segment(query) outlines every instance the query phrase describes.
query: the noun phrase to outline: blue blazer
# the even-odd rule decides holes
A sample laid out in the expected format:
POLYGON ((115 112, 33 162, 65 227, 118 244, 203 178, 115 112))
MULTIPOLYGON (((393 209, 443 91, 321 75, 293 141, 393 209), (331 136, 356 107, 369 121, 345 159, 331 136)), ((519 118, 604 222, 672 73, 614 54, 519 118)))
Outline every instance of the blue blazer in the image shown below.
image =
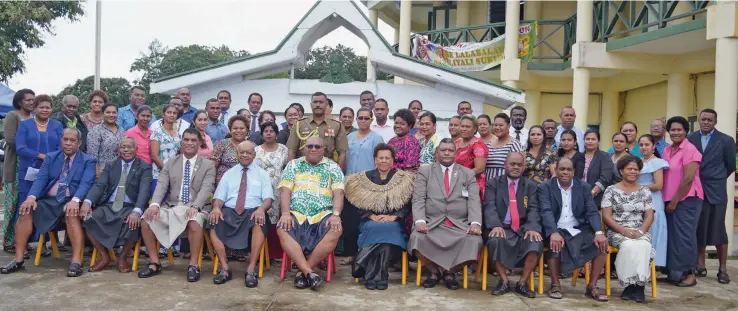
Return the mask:
MULTIPOLYGON (((576 229, 588 226, 595 232, 602 230, 600 216, 598 209, 594 202, 590 186, 578 178, 574 178, 572 182, 572 212, 579 224, 576 229)), ((558 228, 557 224, 560 219, 563 205, 562 200, 561 191, 557 183, 558 178, 551 178, 550 180, 540 185, 538 191, 538 201, 540 208, 540 213, 545 235, 549 238, 551 234, 558 232, 558 228)))
POLYGON ((24 180, 28 167, 41 168, 41 160, 37 159, 37 156, 42 153, 46 153, 61 150, 61 139, 63 130, 63 126, 58 120, 50 119, 47 128, 47 142, 39 142, 39 131, 33 118, 20 122, 16 138, 16 148, 19 160, 18 180, 24 180), (40 144, 47 145, 47 150, 41 150, 40 144))
MULTIPOLYGON (((72 196, 84 200, 94 183, 96 178, 96 162, 92 157, 82 151, 78 151, 72 163, 69 177, 69 190, 72 196)), ((57 181, 58 178, 62 171, 64 160, 64 155, 63 151, 56 151, 47 154, 35 181, 33 183, 28 195, 32 195, 39 199, 45 196, 57 181)))
POLYGON ((715 129, 704 152, 703 150, 700 130, 689 134, 688 139, 697 149, 702 155, 702 162, 700 163, 699 174, 703 189, 704 195, 704 199, 713 204, 727 204, 728 202, 726 187, 726 180, 732 173, 736 171, 736 144, 733 138, 715 129))

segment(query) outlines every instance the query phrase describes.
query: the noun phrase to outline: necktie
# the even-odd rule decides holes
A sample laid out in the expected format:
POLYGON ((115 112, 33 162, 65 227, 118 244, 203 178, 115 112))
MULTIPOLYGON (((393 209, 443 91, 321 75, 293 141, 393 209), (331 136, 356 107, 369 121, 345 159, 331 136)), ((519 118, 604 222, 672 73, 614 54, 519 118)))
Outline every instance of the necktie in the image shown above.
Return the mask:
POLYGON ((121 210, 123 206, 125 194, 125 187, 127 179, 128 170, 130 163, 125 163, 122 170, 118 185, 114 202, 112 206, 112 212, 116 212, 121 210))
POLYGON ((185 160, 185 168, 183 184, 182 191, 182 201, 185 205, 189 202, 190 198, 190 162, 189 160, 185 160))
POLYGON ((517 203, 516 196, 515 182, 511 182, 510 185, 509 191, 510 203, 509 207, 511 218, 511 227, 516 233, 520 226, 519 212, 517 203))
POLYGON ((220 121, 221 125, 223 123, 225 123, 225 116, 227 112, 228 111, 222 111, 221 114, 220 121))
POLYGON ((236 204, 236 212, 238 215, 242 215, 244 213, 245 209, 246 198, 247 188, 247 168, 244 168, 243 171, 241 181, 238 192, 236 204))
POLYGON ((256 126, 258 121, 257 119, 257 115, 252 115, 252 119, 250 133, 255 133, 257 131, 258 127, 256 126))
POLYGON ((59 203, 62 203, 66 201, 67 184, 66 180, 69 172, 70 161, 70 157, 66 157, 58 183, 56 198, 59 203))
POLYGON ((515 130, 516 136, 517 137, 515 137, 518 142, 520 142, 520 137, 521 131, 519 130, 515 130))
MULTIPOLYGON (((450 169, 447 167, 446 169, 445 167, 444 180, 444 184, 447 197, 450 196, 450 178, 449 173, 450 169)), ((449 227, 454 227, 453 223, 446 217, 444 220, 444 224, 449 227)))

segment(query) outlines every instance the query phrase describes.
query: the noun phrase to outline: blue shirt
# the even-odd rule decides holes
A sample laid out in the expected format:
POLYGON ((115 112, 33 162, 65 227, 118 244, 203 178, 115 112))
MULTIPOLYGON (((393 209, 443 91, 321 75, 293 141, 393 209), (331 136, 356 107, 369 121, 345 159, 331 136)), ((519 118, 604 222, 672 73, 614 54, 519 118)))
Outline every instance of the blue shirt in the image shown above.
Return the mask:
MULTIPOLYGON (((575 126, 574 125, 571 129, 576 133, 576 142, 578 146, 579 152, 585 153, 584 134, 580 129, 579 129, 575 126)), ((560 140, 562 132, 565 130, 563 126, 559 125, 557 129, 557 132, 555 138, 555 144, 556 148, 553 148, 557 150, 560 148, 560 140)))
POLYGON ((208 125, 206 128, 206 133, 211 139, 214 145, 221 140, 225 138, 225 137, 229 132, 225 124, 221 122, 217 121, 217 123, 211 120, 208 120, 208 125))
MULTIPOLYGON (((117 125, 122 128, 124 132, 131 128, 135 127, 136 121, 136 115, 133 109, 130 104, 129 105, 119 108, 118 111, 117 125)), ((150 126, 157 120, 155 116, 152 115, 152 118, 148 126, 150 126)))
POLYGON ((656 149, 661 157, 663 157, 664 152, 667 146, 669 146, 669 144, 663 137, 661 140, 657 141, 655 145, 656 149))
MULTIPOLYGON (((273 190, 268 173, 253 162, 247 168, 247 189, 245 207, 247 209, 259 208, 267 198, 274 200, 273 190)), ((222 177, 214 194, 213 198, 224 201, 224 208, 236 208, 236 202, 244 168, 243 166, 239 164, 226 171, 222 177)))
POLYGON ((190 105, 188 110, 182 114, 181 119, 186 121, 192 124, 192 119, 198 110, 194 108, 194 107, 190 105))
POLYGON ((348 143, 348 147, 346 159, 346 175, 374 169, 375 167, 373 152, 374 152, 374 147, 379 144, 384 142, 382 136, 377 133, 372 131, 365 137, 361 139, 358 139, 358 131, 354 131, 347 136, 348 143))
POLYGON ((715 130, 713 129, 706 135, 703 134, 701 130, 700 132, 701 137, 702 151, 704 152, 715 130))

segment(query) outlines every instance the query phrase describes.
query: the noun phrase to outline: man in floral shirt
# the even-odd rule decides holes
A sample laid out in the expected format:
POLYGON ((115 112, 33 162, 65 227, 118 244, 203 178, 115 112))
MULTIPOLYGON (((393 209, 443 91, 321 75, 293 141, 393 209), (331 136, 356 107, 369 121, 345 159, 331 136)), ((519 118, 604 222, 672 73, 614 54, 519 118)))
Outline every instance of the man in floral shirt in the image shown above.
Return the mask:
POLYGON ((298 289, 303 289, 309 287, 316 289, 322 285, 324 279, 312 270, 333 251, 342 232, 340 213, 343 207, 344 195, 344 176, 340 167, 334 162, 324 156, 324 140, 318 136, 311 136, 305 143, 305 157, 291 161, 284 170, 280 184, 281 194, 280 200, 281 216, 277 226, 280 243, 287 254, 300 270, 295 279, 295 284, 298 289), (307 260, 305 254, 311 254, 307 260))

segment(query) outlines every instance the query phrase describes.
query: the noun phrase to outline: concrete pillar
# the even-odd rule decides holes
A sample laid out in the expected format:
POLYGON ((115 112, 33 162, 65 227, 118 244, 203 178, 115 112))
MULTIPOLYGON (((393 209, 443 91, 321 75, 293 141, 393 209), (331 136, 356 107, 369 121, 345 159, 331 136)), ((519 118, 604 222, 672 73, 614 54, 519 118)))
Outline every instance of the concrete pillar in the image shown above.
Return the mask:
MULTIPOLYGON (((367 54, 367 76, 366 81, 368 82, 372 82, 376 80, 376 72, 374 66, 373 66, 369 57, 369 51, 367 54)), ((375 9, 370 9, 368 15, 370 23, 376 28, 378 29, 378 13, 375 9)))
MULTIPOLYGON (((588 106, 590 77, 590 73, 589 69, 583 68, 573 68, 573 86, 572 105, 578 117, 575 122, 575 126, 582 130, 586 130, 587 126, 588 106)), ((590 0, 580 0, 577 2, 576 39, 577 44, 592 41, 593 23, 593 2, 590 0)))
POLYGON ((543 119, 540 115, 540 104, 541 92, 538 90, 525 90, 526 98, 526 102, 524 107, 527 111, 527 117, 525 127, 528 128, 533 125, 540 125, 543 119))
POLYGON ((619 115, 620 117, 620 93, 616 91, 607 91, 602 94, 603 98, 602 103, 602 120, 600 126, 601 141, 600 145, 602 150, 607 150, 612 144, 610 138, 619 130, 620 124, 619 115))
MULTIPOLYGON (((412 10, 412 0, 405 0, 400 2, 400 12, 399 39, 399 53, 405 55, 410 55, 411 26, 412 10)), ((404 79, 395 76, 394 82, 397 84, 404 84, 404 79)))
POLYGON ((690 104, 689 91, 691 87, 690 86, 689 74, 683 73, 668 74, 667 87, 667 106, 665 118, 667 119, 674 116, 681 116, 688 118, 691 113, 690 104))
MULTIPOLYGON (((516 0, 507 0, 506 2, 505 23, 505 34, 504 59, 501 65, 501 76, 503 85, 505 85, 513 88, 517 88, 517 82, 520 75, 521 65, 519 57, 518 37, 520 22, 520 2, 516 0)), ((509 115, 510 113, 510 109, 503 111, 509 115)))
POLYGON ((472 5, 471 1, 463 1, 459 0, 461 1, 457 1, 456 16, 455 27, 458 28, 462 27, 466 27, 470 25, 469 21, 471 6, 472 5))
MULTIPOLYGON (((541 19, 542 1, 526 1, 524 7, 524 19, 529 20, 537 20, 541 19)), ((534 50, 534 56, 540 56, 542 52, 540 47, 534 50)), ((539 33, 545 33, 542 30, 543 26, 539 25, 539 33)))
POLYGON ((399 27, 394 29, 394 39, 393 44, 399 44, 399 40, 400 36, 399 27))

